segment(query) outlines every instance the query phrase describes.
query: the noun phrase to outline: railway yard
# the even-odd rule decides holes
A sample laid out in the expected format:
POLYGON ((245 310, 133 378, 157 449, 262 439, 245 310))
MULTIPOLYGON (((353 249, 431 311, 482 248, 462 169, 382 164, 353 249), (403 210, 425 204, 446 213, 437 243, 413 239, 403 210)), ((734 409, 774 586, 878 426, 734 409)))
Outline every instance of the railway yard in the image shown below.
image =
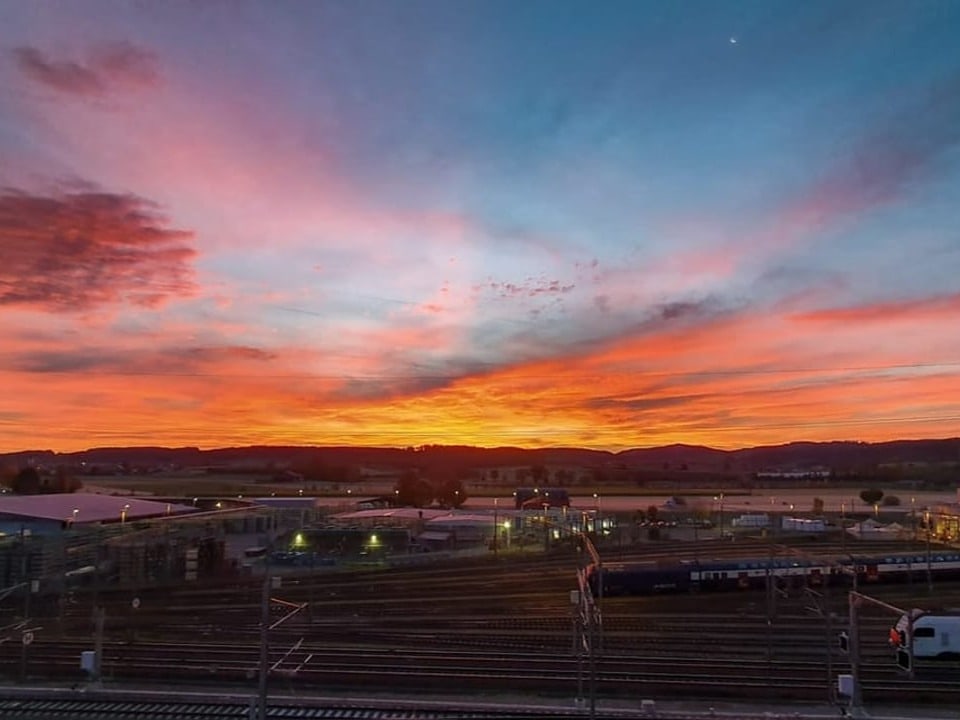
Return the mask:
MULTIPOLYGON (((788 701, 829 701, 834 697, 837 673, 849 672, 847 657, 838 647, 836 635, 847 627, 847 588, 802 589, 614 597, 602 599, 602 628, 594 636, 594 652, 587 658, 576 634, 569 592, 577 587, 575 568, 583 562, 569 549, 556 555, 460 560, 407 568, 288 573, 270 593, 271 626, 266 657, 270 692, 449 694, 476 696, 507 693, 535 697, 583 697, 588 690, 600 698, 788 701)), ((7 641, 0 645, 0 671, 7 679, 82 684, 81 653, 95 648, 94 604, 104 607, 101 676, 107 685, 160 684, 185 688, 255 688, 261 663, 262 579, 253 577, 224 584, 187 584, 159 589, 90 589, 36 607, 30 623, 37 627, 28 646, 16 641, 20 608, 4 604, 7 641)), ((866 703, 960 705, 957 663, 917 663, 912 679, 896 668, 887 635, 895 616, 865 609, 860 620, 861 686, 866 703)), ((860 589, 899 607, 960 606, 960 583, 938 583, 932 597, 920 572, 915 582, 860 589)), ((611 561, 693 559, 690 543, 663 543, 618 551, 611 561)), ((710 558, 756 557, 770 549, 761 540, 710 546, 710 558)), ((903 551, 904 545, 870 544, 870 552, 903 551)), ((840 552, 838 547, 821 542, 817 554, 840 552)))

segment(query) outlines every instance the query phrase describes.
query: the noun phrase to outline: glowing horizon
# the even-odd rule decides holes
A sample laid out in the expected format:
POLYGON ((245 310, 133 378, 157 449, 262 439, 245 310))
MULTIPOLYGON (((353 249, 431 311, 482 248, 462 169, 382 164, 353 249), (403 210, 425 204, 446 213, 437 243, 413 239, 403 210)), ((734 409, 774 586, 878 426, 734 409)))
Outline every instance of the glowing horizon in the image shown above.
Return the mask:
POLYGON ((563 446, 613 450, 683 443, 730 449, 805 440, 886 440, 960 437, 960 53, 951 29, 960 25, 960 7, 947 4, 751 2, 670 7, 660 3, 446 2, 189 5, 5 3, 0 61, 0 453, 36 448, 71 451, 100 446, 369 445, 563 446))

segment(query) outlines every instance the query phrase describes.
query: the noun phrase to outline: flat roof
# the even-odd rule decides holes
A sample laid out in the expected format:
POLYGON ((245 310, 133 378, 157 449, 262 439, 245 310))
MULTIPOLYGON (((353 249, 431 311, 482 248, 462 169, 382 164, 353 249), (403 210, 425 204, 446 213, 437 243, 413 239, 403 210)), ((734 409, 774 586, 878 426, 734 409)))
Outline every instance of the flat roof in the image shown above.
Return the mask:
POLYGON ((141 499, 129 496, 119 496, 85 493, 38 494, 36 495, 0 495, 0 515, 37 519, 63 521, 73 521, 77 523, 120 521, 125 510, 128 521, 149 517, 195 512, 194 507, 141 499))
POLYGON ((461 514, 449 513, 442 516, 431 518, 427 523, 435 526, 460 524, 473 525, 493 525, 496 519, 493 515, 482 514, 461 514))
POLYGON ((422 509, 409 507, 400 508, 380 508, 345 512, 332 516, 337 519, 365 519, 369 518, 380 519, 423 519, 428 520, 435 517, 447 515, 450 511, 426 508, 422 509))

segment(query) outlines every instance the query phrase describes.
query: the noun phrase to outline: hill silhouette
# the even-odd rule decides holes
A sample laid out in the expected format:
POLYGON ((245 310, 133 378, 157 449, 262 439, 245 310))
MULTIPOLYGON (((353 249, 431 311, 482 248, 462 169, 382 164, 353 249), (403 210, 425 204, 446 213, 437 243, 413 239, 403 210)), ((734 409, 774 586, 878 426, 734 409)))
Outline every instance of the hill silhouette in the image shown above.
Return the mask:
POLYGON ((438 464, 478 467, 552 465, 591 467, 651 467, 751 472, 760 470, 829 468, 841 470, 888 464, 960 463, 960 438, 901 440, 878 443, 847 441, 821 442, 795 442, 779 445, 754 447, 727 451, 703 446, 679 444, 650 448, 638 448, 615 452, 578 448, 537 448, 452 446, 432 445, 409 448, 346 446, 247 446, 205 450, 195 447, 103 447, 68 453, 40 450, 0 454, 0 463, 6 466, 32 464, 53 465, 126 466, 139 468, 240 466, 281 467, 320 463, 326 465, 401 468, 438 464))

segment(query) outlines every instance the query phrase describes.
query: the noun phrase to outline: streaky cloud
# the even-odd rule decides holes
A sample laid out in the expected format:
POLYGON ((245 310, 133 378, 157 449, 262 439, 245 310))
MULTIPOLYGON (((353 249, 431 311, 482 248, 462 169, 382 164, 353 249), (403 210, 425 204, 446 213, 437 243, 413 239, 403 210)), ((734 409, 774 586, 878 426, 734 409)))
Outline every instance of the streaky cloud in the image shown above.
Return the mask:
POLYGON ((910 300, 882 302, 824 309, 794 314, 793 319, 800 322, 815 323, 883 323, 895 320, 918 320, 934 318, 960 317, 960 292, 910 300))

